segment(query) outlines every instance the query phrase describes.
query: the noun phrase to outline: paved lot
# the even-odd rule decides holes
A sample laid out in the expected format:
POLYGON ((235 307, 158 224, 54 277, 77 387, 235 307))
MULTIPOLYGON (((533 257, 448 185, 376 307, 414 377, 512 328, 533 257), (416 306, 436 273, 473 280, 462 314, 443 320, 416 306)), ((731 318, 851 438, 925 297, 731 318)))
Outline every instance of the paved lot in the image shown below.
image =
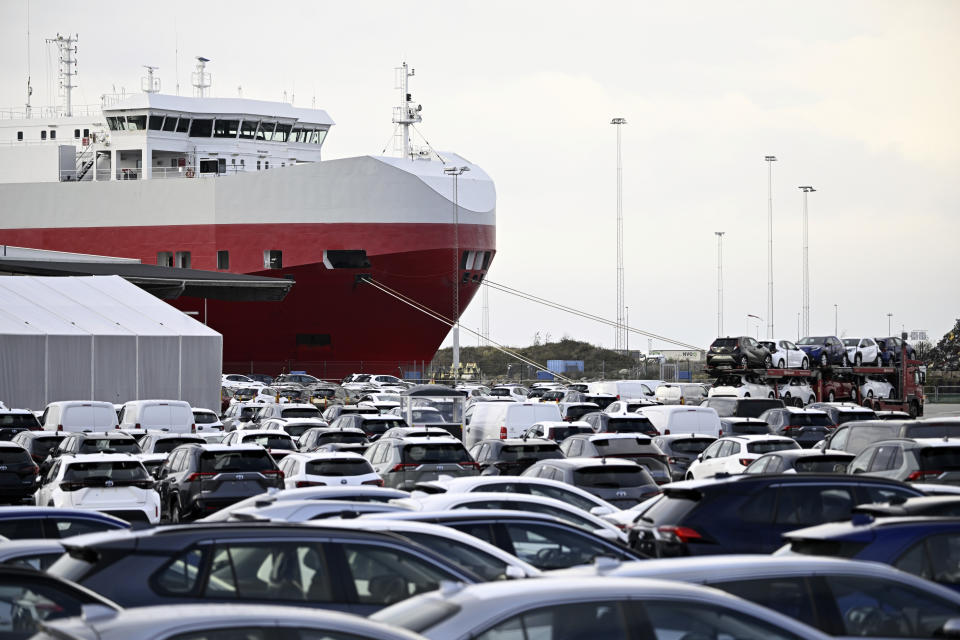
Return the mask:
POLYGON ((943 416, 960 417, 960 404, 944 404, 926 403, 924 406, 924 417, 939 417, 943 416))

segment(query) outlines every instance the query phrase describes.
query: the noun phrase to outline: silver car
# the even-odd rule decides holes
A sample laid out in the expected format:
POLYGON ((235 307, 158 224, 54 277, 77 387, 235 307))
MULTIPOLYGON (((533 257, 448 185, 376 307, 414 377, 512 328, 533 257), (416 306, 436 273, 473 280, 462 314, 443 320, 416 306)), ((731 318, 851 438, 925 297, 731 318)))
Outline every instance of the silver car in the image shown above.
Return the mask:
POLYGON ((441 475, 454 477, 479 475, 479 467, 459 440, 451 436, 432 436, 425 437, 382 438, 369 447, 364 455, 384 481, 385 486, 406 490, 412 489, 418 482, 438 479, 441 475))

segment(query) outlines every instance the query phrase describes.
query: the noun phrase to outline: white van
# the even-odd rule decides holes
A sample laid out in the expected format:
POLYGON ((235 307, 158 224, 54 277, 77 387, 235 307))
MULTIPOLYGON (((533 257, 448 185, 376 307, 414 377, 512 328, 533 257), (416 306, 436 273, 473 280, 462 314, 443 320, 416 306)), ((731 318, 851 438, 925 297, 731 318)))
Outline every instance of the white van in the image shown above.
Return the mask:
POLYGON ((114 406, 111 402, 93 401, 59 401, 48 404, 40 419, 44 430, 71 432, 96 431, 105 431, 118 428, 117 414, 114 406))
POLYGON ((502 402, 477 402, 467 408, 464 414, 463 444, 468 449, 483 439, 518 438, 532 425, 539 422, 561 422, 562 418, 557 403, 521 402, 508 403, 502 402))
POLYGON ((616 381, 604 381, 589 383, 588 388, 588 394, 612 394, 618 399, 644 399, 655 400, 656 389, 665 383, 661 380, 620 380, 616 381))
POLYGON ((162 430, 172 433, 195 433, 199 431, 217 431, 210 425, 202 424, 196 425, 191 406, 186 401, 172 400, 137 400, 126 402, 120 414, 120 428, 127 429, 162 430))
POLYGON ((649 419, 662 435, 675 434, 699 434, 722 437, 720 419, 717 413, 713 408, 687 405, 646 406, 638 412, 649 419))

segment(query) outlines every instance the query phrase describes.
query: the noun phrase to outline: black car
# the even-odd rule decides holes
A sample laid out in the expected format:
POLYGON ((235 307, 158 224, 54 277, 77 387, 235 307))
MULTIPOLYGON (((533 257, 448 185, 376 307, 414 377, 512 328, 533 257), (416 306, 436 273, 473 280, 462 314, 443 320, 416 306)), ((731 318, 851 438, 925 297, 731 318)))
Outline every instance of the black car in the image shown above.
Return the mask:
POLYGON ((43 463, 58 446, 61 441, 65 438, 67 434, 63 432, 49 431, 21 431, 13 437, 12 442, 18 444, 26 449, 35 463, 39 465, 43 463))
POLYGON ((315 452, 319 447, 329 444, 344 444, 357 445, 365 448, 370 444, 364 431, 357 428, 343 428, 315 427, 303 432, 298 441, 298 448, 300 452, 315 452))
POLYGON ((766 410, 776 408, 781 408, 785 406, 783 400, 772 398, 741 398, 725 396, 708 397, 700 406, 713 408, 721 418, 729 417, 752 418, 758 418, 766 410))
POLYGON ((887 337, 885 338, 874 338, 880 350, 880 354, 883 366, 891 366, 894 364, 900 364, 902 359, 902 352, 904 345, 906 346, 907 360, 914 360, 916 356, 914 347, 899 337, 887 337))
POLYGON ((11 442, 0 441, 0 503, 19 503, 33 495, 39 485, 37 481, 39 468, 30 455, 22 446, 11 442))
POLYGON ((777 409, 771 409, 763 413, 759 418, 767 423, 775 434, 792 438, 803 448, 810 448, 831 433, 833 429, 833 424, 826 412, 814 409, 807 409, 795 407, 786 407, 777 409))
MULTIPOLYGON (((684 479, 689 465, 712 443, 718 438, 712 436, 700 434, 676 434, 660 436, 653 438, 653 444, 659 448, 667 458, 671 477, 673 481, 680 481, 684 479)), ((760 423, 766 428, 766 423, 760 423)))
POLYGON ((616 458, 629 460, 643 466, 657 484, 664 484, 671 481, 671 474, 667 456, 655 445, 650 437, 643 434, 621 433, 612 434, 586 434, 570 436, 561 443, 561 451, 569 458, 577 457, 602 458, 616 458))
POLYGON ((367 437, 371 441, 381 437, 388 429, 408 426, 404 420, 397 416, 374 414, 376 415, 351 413, 343 413, 329 424, 331 429, 345 428, 360 429, 367 437))
POLYGON ((553 516, 535 513, 499 510, 480 510, 471 509, 439 512, 403 512, 387 514, 375 514, 362 517, 419 521, 447 526, 481 539, 515 556, 541 570, 561 569, 590 563, 599 557, 609 557, 625 562, 645 558, 641 554, 609 541, 553 516))
POLYGON ((31 568, 0 565, 0 591, 3 595, 0 608, 5 613, 2 622, 3 637, 16 639, 32 637, 57 637, 61 636, 32 635, 41 631, 41 626, 44 622, 62 618, 80 616, 85 605, 98 605, 113 611, 120 611, 119 605, 87 589, 31 568))
MULTIPOLYGON (((741 435, 760 435, 774 433, 769 424, 761 418, 749 418, 727 417, 720 420, 721 426, 721 437, 741 435)), ((767 411, 778 410, 772 409, 767 411)))
POLYGON ((829 416, 832 423, 836 428, 848 422, 873 420, 877 419, 876 413, 871 409, 854 403, 828 402, 816 402, 807 405, 807 409, 816 409, 824 412, 829 416))
POLYGON ((553 440, 530 438, 515 438, 511 439, 490 439, 482 440, 469 450, 471 455, 478 465, 481 475, 519 475, 530 466, 540 460, 551 459, 559 459, 564 457, 559 445, 553 440))
POLYGON ((642 553, 659 557, 747 553, 771 553, 782 545, 782 534, 792 530, 827 522, 848 520, 858 504, 924 495, 919 490, 897 481, 857 476, 806 474, 781 475, 739 474, 728 478, 677 482, 662 488, 664 495, 630 526, 628 535, 631 546, 642 553))
POLYGON ((266 449, 257 445, 238 445, 234 446, 187 444, 173 450, 164 464, 157 472, 157 490, 160 494, 161 508, 161 518, 174 522, 186 521, 207 515, 247 497, 266 492, 271 486, 280 489, 284 487, 283 475, 266 449))
POLYGON ((31 430, 40 430, 42 427, 35 415, 31 412, 26 410, 10 409, 0 409, 0 441, 9 441, 19 432, 31 430))
POLYGON ((638 433, 653 437, 661 434, 647 417, 640 415, 612 415, 601 411, 585 414, 580 420, 586 422, 593 428, 595 433, 638 433))
POLYGON ((121 536, 106 534, 82 536, 65 541, 67 554, 48 568, 49 574, 70 580, 112 599, 125 607, 184 603, 257 602, 339 610, 366 615, 418 593, 437 590, 442 582, 478 583, 482 579, 427 548, 387 533, 351 530, 349 526, 325 525, 206 523, 199 523, 186 527, 161 527, 121 536))
POLYGON ((523 476, 549 479, 570 484, 586 491, 621 509, 628 509, 654 495, 659 493, 658 485, 645 467, 633 461, 620 459, 573 458, 545 460, 536 463, 524 472, 523 476))
POLYGON ((706 355, 706 363, 708 368, 726 367, 733 368, 772 368, 773 363, 770 351, 756 340, 748 336, 717 338, 711 345, 706 355))

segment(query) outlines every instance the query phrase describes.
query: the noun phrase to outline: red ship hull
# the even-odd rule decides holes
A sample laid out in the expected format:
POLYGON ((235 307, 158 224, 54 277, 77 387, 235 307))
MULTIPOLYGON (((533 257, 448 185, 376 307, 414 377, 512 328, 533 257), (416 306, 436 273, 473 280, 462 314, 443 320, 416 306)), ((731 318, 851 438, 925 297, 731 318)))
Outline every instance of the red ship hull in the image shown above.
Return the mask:
MULTIPOLYGON (((171 302, 224 335, 224 371, 273 373, 303 369, 319 377, 335 379, 356 371, 406 374, 428 365, 450 327, 368 284, 357 282, 362 273, 449 318, 453 315, 455 249, 453 224, 407 223, 280 223, 252 224, 4 229, 3 243, 59 251, 137 258, 146 264, 156 264, 158 252, 190 252, 192 269, 217 270, 217 251, 229 251, 230 272, 293 278, 296 283, 282 302, 235 302, 182 298, 171 302), (371 265, 367 268, 330 269, 322 263, 324 250, 361 250, 365 251, 371 265), (264 251, 281 250, 283 269, 264 269, 264 251)), ((490 252, 484 266, 488 268, 495 250, 495 226, 460 224, 456 243, 461 257, 467 251, 490 252)), ((476 264, 472 269, 456 268, 460 310, 466 309, 487 271, 476 264)))

